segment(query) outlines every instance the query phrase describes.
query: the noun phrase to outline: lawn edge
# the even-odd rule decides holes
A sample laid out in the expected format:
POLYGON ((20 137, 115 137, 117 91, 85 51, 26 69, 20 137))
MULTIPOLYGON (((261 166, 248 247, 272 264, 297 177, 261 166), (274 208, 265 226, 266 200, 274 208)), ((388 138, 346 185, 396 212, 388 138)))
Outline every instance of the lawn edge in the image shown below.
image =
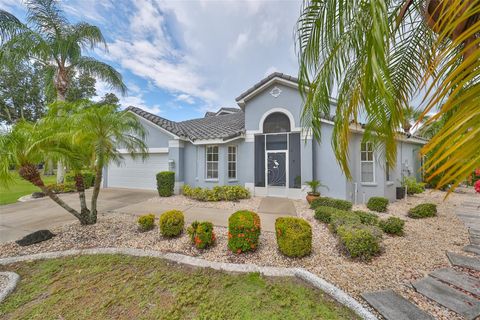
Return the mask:
POLYGON ((20 276, 16 273, 15 272, 11 272, 5 271, 7 272, 0 272, 0 276, 6 276, 7 278, 7 285, 2 289, 4 290, 0 290, 0 303, 2 303, 8 296, 8 295, 14 291, 17 285, 20 280, 20 276))
MULTIPOLYGON (((376 316, 360 303, 341 289, 310 272, 302 268, 288 268, 261 266, 253 264, 241 264, 217 262, 189 256, 177 253, 162 253, 157 251, 128 248, 91 248, 87 249, 74 249, 62 251, 57 251, 10 257, 0 258, 0 265, 6 265, 19 262, 59 258, 77 255, 116 254, 122 254, 139 257, 153 257, 168 260, 177 263, 196 267, 207 268, 223 271, 245 273, 257 272, 266 276, 283 277, 296 277, 325 292, 338 302, 352 310, 363 319, 368 320, 377 320, 376 316)), ((15 278, 15 282, 9 292, 4 291, 0 293, 0 303, 9 294, 13 291, 20 278, 17 273, 9 272, 15 278), (6 292, 5 296, 2 295, 6 292)), ((9 281, 8 289, 13 282, 9 281)))

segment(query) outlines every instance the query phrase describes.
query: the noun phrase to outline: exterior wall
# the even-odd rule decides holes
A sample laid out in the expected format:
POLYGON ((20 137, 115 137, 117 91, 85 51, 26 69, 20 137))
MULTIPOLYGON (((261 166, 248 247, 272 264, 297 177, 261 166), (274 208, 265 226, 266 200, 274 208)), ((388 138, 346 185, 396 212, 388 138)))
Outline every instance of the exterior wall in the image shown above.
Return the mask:
POLYGON ((144 128, 146 133, 145 142, 148 148, 152 148, 169 147, 169 140, 173 139, 173 135, 170 134, 163 131, 158 127, 150 122, 144 119, 139 117, 141 123, 144 128))

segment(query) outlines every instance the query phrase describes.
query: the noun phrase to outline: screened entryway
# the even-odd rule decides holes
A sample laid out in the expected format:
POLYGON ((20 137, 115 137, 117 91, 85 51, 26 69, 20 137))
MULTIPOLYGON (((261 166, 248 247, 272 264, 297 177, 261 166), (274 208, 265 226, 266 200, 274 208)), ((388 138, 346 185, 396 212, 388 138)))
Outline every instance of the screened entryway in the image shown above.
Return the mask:
POLYGON ((301 188, 300 140, 300 132, 291 132, 291 127, 289 118, 284 113, 276 112, 269 115, 265 120, 263 124, 263 133, 255 136, 255 187, 266 188, 266 194, 269 196, 287 196, 288 188, 297 189, 301 188))

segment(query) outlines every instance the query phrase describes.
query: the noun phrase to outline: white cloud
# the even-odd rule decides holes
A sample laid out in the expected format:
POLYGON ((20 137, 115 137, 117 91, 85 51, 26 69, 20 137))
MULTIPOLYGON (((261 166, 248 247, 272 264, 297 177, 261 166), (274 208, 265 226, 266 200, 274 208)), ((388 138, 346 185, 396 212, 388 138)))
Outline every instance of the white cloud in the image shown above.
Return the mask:
POLYGON ((195 102, 194 98, 187 94, 178 94, 175 100, 178 101, 185 102, 189 104, 194 104, 195 102))
POLYGON ((230 58, 234 59, 240 54, 241 54, 247 45, 249 38, 249 34, 247 33, 241 33, 237 36, 236 40, 230 49, 228 55, 230 58))

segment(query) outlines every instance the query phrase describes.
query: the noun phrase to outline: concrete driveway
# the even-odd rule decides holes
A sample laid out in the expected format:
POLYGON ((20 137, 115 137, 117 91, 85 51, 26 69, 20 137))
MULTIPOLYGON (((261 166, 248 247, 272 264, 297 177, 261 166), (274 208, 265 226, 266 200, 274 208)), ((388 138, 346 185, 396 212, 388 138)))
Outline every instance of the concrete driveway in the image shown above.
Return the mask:
MULTIPOLYGON (((0 206, 0 242, 4 242, 16 240, 31 232, 43 229, 47 229, 73 221, 78 221, 73 216, 55 203, 50 198, 46 197, 41 199, 25 202, 19 202, 12 204, 0 206)), ((148 199, 159 195, 156 191, 129 189, 108 188, 101 190, 98 203, 98 207, 99 212, 109 212, 143 202, 148 199)), ((71 194, 64 194, 60 197, 74 208, 79 209, 79 202, 77 193, 71 194)), ((87 200, 89 201, 92 190, 87 190, 87 200)))

